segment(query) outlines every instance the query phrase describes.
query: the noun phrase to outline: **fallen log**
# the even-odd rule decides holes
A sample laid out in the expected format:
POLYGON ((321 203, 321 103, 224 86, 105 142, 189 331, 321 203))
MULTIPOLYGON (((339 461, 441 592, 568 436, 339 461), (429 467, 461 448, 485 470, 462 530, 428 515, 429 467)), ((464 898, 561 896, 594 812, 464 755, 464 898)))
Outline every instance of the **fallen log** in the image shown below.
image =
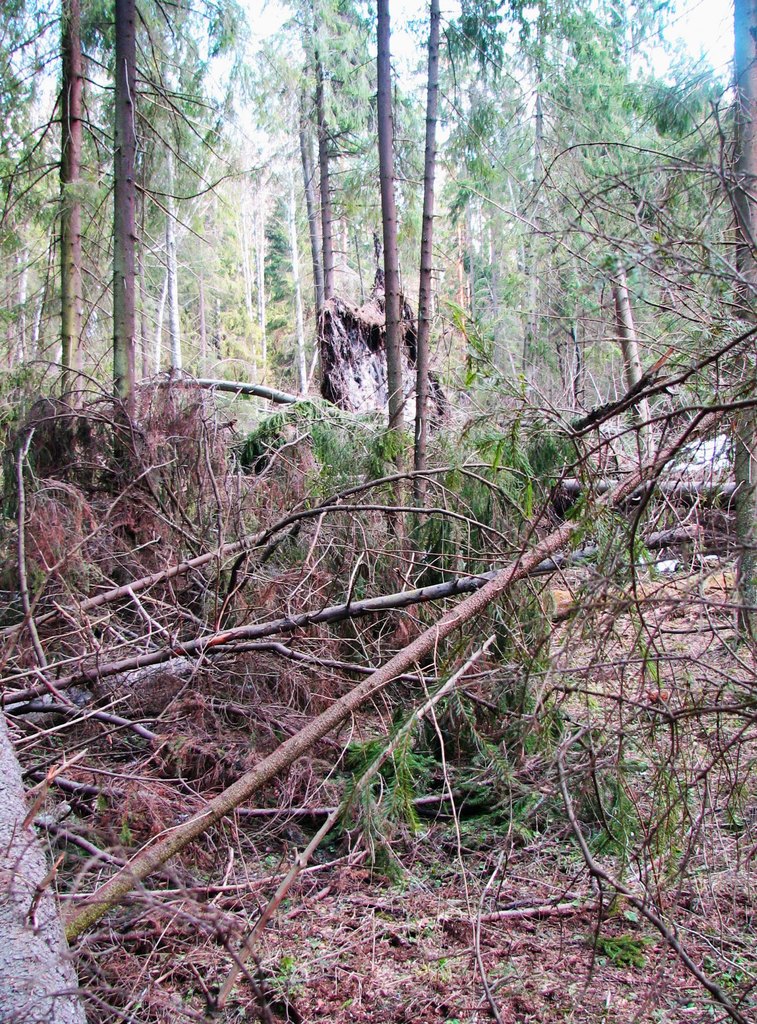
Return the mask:
MULTIPOLYGON (((315 744, 357 711, 369 699, 374 698, 401 674, 434 653, 441 642, 466 623, 474 619, 516 582, 524 578, 539 564, 567 545, 582 525, 578 520, 564 524, 544 538, 530 551, 523 551, 480 589, 468 596, 365 680, 338 700, 207 804, 203 809, 181 824, 163 834, 163 838, 144 848, 121 870, 91 895, 80 909, 68 917, 67 938, 72 941, 116 906, 143 880, 309 751, 315 744)), ((630 492, 679 451, 681 440, 658 455, 654 467, 644 467, 610 495, 606 504, 612 507, 622 503, 630 492)), ((713 417, 700 413, 688 427, 685 438, 712 421, 713 417)))
POLYGON ((199 378, 194 381, 200 388, 230 393, 259 397, 266 399, 275 404, 293 404, 305 400, 308 396, 291 394, 264 385, 245 382, 229 381, 219 379, 199 378))
MULTIPOLYGON (((711 504, 730 503, 736 492, 736 485, 733 481, 723 482, 714 482, 688 479, 678 476, 667 479, 657 479, 636 488, 627 497, 627 501, 639 501, 653 490, 667 498, 693 502, 699 500, 705 501, 711 504)), ((576 478, 564 478, 553 487, 553 502, 566 509, 586 492, 586 488, 582 481, 576 478)), ((598 495, 608 493, 618 483, 606 479, 592 482, 591 491, 598 495)))

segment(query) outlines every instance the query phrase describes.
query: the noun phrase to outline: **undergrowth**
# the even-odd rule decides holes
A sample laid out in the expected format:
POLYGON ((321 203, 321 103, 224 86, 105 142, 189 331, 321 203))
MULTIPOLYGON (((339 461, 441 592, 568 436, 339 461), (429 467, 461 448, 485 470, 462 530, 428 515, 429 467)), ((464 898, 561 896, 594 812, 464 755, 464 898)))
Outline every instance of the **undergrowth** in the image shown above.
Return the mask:
MULTIPOLYGON (((87 984, 104 994, 91 1019, 104 1022, 115 1008, 145 1023, 171 1018, 178 1002, 200 1015, 207 995, 188 965, 198 955, 207 992, 221 981, 228 955, 293 858, 381 753, 416 707, 483 637, 495 636, 491 648, 423 723, 401 739, 313 865, 315 882, 296 891, 373 899, 413 892, 426 917, 409 939, 393 919, 384 950, 415 948, 427 931, 471 952, 471 921, 480 908, 481 957, 516 940, 495 918, 501 903, 517 914, 522 885, 548 925, 553 908, 590 907, 574 929, 598 936, 587 955, 641 975, 661 953, 642 936, 592 928, 586 914, 613 916, 613 878, 659 912, 703 963, 703 921, 720 920, 718 940, 707 935, 708 970, 748 1007, 757 967, 746 941, 755 899, 749 874, 757 845, 753 665, 732 642, 727 598, 661 585, 646 569, 639 535, 662 511, 651 502, 631 525, 625 512, 599 514, 592 494, 565 512, 549 499, 554 482, 581 457, 577 475, 591 476, 589 462, 570 439, 517 408, 497 429, 477 422, 435 441, 424 508, 397 514, 392 507, 411 493, 371 483, 395 472, 397 435, 306 401, 266 418, 241 439, 208 399, 185 384, 143 392, 133 431, 109 398, 77 411, 54 402, 31 403, 25 420, 8 426, 4 474, 2 625, 22 622, 22 577, 38 628, 5 635, 4 668, 12 730, 30 783, 50 778, 49 809, 70 803, 65 825, 48 835, 63 854, 57 881, 64 892, 89 892, 104 869, 89 847, 122 861, 178 823, 296 733, 440 616, 440 602, 296 628, 288 624, 299 612, 401 592, 506 565, 568 513, 580 523, 577 546, 599 548, 593 560, 518 583, 357 714, 343 731, 325 737, 235 817, 207 833, 80 949, 87 984), (88 675, 60 715, 12 694, 78 673, 88 675), (279 625, 251 642, 215 642, 232 627, 279 625), (13 462, 31 434, 19 496, 13 462), (555 587, 572 597, 567 615, 555 622, 555 587), (349 510, 317 506, 349 489, 349 510), (167 665, 140 667, 140 658, 171 654, 167 665), (605 874, 588 872, 579 838, 605 874), (26 561, 18 566, 19 497, 26 561), (91 602, 118 585, 120 596, 101 605, 91 602), (200 557, 196 570, 173 571, 187 559, 200 557), (511 857, 519 863, 517 880, 506 873, 511 857), (190 657, 182 644, 204 642, 190 657)), ((259 969, 277 996, 311 1008, 343 984, 336 973, 313 1000, 300 949, 279 949, 259 969)), ((300 912, 295 901, 270 940, 275 947, 300 912)), ((225 1012, 255 1012, 252 987, 243 982, 241 1002, 225 1012)), ((317 906, 310 923, 320 944, 332 941, 320 933, 317 906)), ((364 950, 383 939, 359 933, 364 950)), ((434 982, 450 986, 457 967, 434 982)))

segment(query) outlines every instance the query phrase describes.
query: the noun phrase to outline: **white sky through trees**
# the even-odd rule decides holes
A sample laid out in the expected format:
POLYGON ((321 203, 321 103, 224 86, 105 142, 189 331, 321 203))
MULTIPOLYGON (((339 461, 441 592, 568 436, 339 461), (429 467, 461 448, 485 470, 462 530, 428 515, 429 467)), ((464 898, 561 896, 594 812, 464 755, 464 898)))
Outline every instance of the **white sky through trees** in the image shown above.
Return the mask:
MULTIPOLYGON (((703 57, 721 78, 729 78, 733 49, 733 3, 728 0, 673 0, 665 34, 666 41, 677 49, 682 46, 691 58, 703 57)), ((396 0, 392 4, 394 55, 410 61, 419 50, 418 40, 409 27, 414 23, 427 19, 428 0, 396 0)), ((249 13, 254 45, 270 37, 291 17, 291 9, 275 0, 241 0, 249 13)), ((676 59, 676 54, 661 46, 651 54, 654 70, 661 76, 676 59)), ((448 3, 443 6, 442 16, 454 17, 458 6, 456 2, 448 3)))

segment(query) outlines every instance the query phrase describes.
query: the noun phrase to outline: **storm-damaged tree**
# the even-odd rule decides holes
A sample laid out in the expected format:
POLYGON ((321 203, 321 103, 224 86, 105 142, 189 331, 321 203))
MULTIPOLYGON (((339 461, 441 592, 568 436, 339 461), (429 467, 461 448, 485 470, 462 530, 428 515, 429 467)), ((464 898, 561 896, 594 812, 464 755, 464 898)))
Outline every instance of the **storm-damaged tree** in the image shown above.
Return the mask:
MULTIPOLYGON (((757 295, 757 258, 754 253, 757 242, 757 202, 753 196, 757 180, 757 0, 735 0, 734 13, 735 45, 735 91, 735 151, 734 156, 735 186, 733 192, 737 237, 737 263, 743 316, 754 320, 757 295)), ((740 412, 735 421, 736 530, 739 547, 737 574, 741 629, 754 638, 757 622, 757 416, 753 407, 740 412)), ((750 397, 754 397, 755 356, 753 351, 745 354, 742 367, 744 379, 750 381, 750 397)))
POLYGON ((115 117, 114 152, 113 327, 114 392, 124 401, 127 410, 131 412, 135 379, 135 206, 136 192, 135 169, 136 145, 136 63, 135 0, 115 0, 115 117))
POLYGON ((378 0, 377 41, 377 94, 379 162, 384 258, 386 350, 389 429, 398 429, 401 425, 404 403, 402 373, 402 335, 396 205, 394 191, 394 159, 390 43, 390 20, 388 0, 378 0))

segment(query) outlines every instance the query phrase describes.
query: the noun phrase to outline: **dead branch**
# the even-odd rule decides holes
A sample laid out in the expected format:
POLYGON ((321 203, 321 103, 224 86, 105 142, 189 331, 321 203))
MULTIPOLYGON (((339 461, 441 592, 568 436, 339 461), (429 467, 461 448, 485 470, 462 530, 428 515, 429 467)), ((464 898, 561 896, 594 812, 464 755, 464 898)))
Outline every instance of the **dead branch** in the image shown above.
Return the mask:
MULTIPOLYGON (((163 839, 139 851, 128 865, 90 896, 85 906, 68 919, 67 936, 71 941, 98 921, 110 910, 119 904, 134 887, 292 764, 369 700, 385 689, 397 676, 433 653, 441 642, 462 626, 484 612, 490 603, 508 591, 512 584, 526 577, 539 563, 567 545, 581 525, 578 521, 566 523, 536 544, 531 551, 524 551, 483 586, 447 612, 433 625, 361 683, 338 700, 207 804, 205 808, 171 831, 163 839)), ((653 467, 644 467, 609 496, 607 504, 612 507, 622 502, 631 491, 678 453, 682 444, 711 423, 714 417, 701 413, 691 423, 681 438, 658 455, 653 467)))

